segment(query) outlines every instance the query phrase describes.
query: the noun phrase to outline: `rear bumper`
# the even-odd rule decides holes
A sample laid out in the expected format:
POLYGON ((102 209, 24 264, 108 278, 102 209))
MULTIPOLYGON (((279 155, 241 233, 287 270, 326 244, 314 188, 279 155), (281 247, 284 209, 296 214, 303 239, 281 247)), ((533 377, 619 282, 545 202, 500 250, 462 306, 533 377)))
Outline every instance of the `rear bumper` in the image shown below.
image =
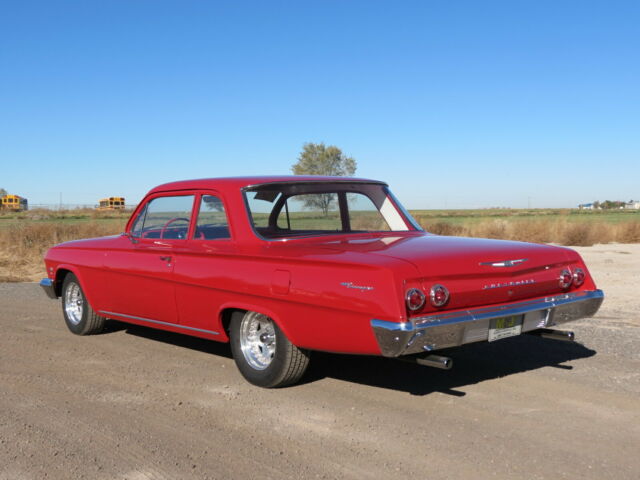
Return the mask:
POLYGON ((58 296, 55 289, 55 285, 54 281, 48 278, 44 278, 39 283, 49 298, 53 299, 57 299, 59 297, 58 296))
POLYGON ((484 307, 449 313, 438 313, 415 318, 403 323, 390 322, 375 319, 371 320, 371 325, 383 356, 392 357, 452 347, 488 339, 490 321, 495 318, 523 315, 522 332, 545 328, 583 318, 592 316, 596 313, 604 299, 603 290, 594 290, 563 294, 541 299, 525 301, 494 307, 484 307))

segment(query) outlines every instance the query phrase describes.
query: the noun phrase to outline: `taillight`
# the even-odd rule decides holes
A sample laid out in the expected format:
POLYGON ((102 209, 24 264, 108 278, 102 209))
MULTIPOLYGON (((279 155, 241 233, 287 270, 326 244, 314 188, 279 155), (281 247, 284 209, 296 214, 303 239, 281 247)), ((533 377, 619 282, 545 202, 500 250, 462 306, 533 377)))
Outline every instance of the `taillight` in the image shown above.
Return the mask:
POLYGON ((573 282, 576 287, 580 286, 584 283, 586 276, 583 270, 579 268, 576 268, 573 273, 573 282))
POLYGON ((564 289, 565 289, 569 288, 573 281, 573 276, 570 270, 568 269, 563 269, 559 277, 559 286, 564 289))
POLYGON ((425 303, 426 298, 424 293, 420 290, 416 288, 412 288, 407 291, 406 296, 406 300, 407 308, 411 311, 416 311, 423 307, 425 303))
POLYGON ((443 285, 436 284, 431 287, 430 292, 430 300, 433 306, 437 307, 441 307, 445 305, 449 298, 449 291, 443 285))

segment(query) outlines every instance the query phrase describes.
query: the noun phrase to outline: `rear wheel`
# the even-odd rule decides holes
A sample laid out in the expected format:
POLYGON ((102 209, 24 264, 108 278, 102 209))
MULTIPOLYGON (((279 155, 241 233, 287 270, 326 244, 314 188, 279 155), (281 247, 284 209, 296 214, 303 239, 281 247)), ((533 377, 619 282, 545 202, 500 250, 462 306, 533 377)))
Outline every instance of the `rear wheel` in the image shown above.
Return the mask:
POLYGON ((97 315, 88 302, 77 278, 74 274, 70 273, 65 276, 62 288, 62 309, 65 322, 70 331, 78 335, 89 335, 99 333, 103 329, 105 318, 97 315))
POLYGON ((231 318, 230 329, 231 348, 235 362, 242 375, 252 384, 267 388, 283 387, 297 382, 304 375, 309 363, 309 352, 299 348, 291 343, 273 320, 267 316, 253 311, 246 312, 235 312, 231 318))

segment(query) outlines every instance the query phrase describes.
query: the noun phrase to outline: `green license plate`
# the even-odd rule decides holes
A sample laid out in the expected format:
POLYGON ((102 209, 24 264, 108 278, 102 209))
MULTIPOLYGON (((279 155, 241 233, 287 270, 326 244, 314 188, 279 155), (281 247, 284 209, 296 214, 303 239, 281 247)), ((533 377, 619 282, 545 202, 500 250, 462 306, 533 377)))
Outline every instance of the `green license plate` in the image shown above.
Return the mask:
POLYGON ((492 319, 490 322, 488 337, 489 342, 521 334, 522 328, 523 315, 514 315, 516 316, 511 316, 492 319))

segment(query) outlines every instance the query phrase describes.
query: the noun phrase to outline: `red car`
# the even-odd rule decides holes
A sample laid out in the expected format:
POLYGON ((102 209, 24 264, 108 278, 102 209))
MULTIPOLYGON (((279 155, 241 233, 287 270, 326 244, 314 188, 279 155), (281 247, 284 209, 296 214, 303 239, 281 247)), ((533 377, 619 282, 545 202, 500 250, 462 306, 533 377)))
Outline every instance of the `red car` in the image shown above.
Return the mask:
POLYGON ((595 314, 603 300, 579 254, 568 248, 508 241, 438 236, 424 232, 382 182, 344 177, 286 176, 206 179, 170 183, 153 188, 135 210, 122 235, 66 242, 50 249, 45 258, 47 275, 40 283, 51 299, 61 297, 64 318, 69 329, 79 335, 99 333, 106 318, 230 343, 235 362, 243 376, 256 386, 275 387, 295 383, 305 373, 312 350, 404 358, 440 368, 450 368, 452 359, 431 352, 472 342, 497 340, 527 332, 571 341, 573 334, 547 328, 595 314))

